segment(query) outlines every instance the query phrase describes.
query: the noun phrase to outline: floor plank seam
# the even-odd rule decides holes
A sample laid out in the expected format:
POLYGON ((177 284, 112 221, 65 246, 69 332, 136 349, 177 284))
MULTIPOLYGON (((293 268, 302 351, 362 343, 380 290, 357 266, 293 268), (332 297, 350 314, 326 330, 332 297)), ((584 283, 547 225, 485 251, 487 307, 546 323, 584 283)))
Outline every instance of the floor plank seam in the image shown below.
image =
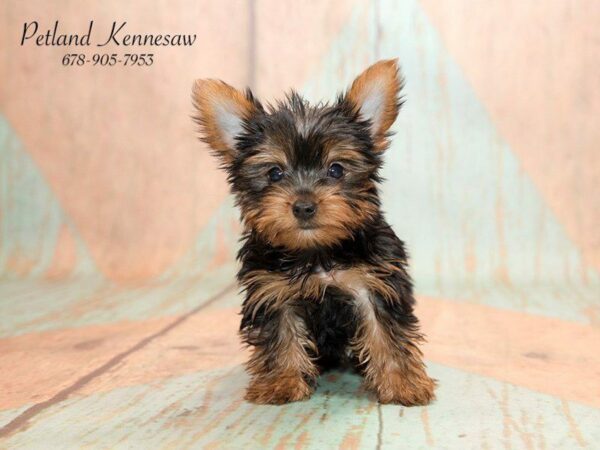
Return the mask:
POLYGON ((27 428, 31 419, 48 408, 67 399, 73 394, 93 380, 121 362, 127 357, 140 350, 156 339, 166 334, 180 325, 194 315, 214 303, 232 290, 237 284, 231 283, 204 302, 186 313, 181 315, 169 324, 156 332, 146 337, 128 349, 116 355, 102 365, 80 378, 72 384, 54 395, 50 399, 35 404, 28 408, 1 428, 0 429, 0 438, 6 438, 27 428))

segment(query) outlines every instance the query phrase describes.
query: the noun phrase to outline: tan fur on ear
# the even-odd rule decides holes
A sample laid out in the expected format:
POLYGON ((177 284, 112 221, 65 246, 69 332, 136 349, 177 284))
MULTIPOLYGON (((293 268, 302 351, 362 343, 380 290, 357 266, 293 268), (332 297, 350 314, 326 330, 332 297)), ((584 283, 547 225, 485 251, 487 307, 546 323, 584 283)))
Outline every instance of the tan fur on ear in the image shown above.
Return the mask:
POLYGON ((200 126, 202 140, 208 144, 225 163, 229 163, 235 158, 235 137, 243 131, 243 120, 249 118, 256 110, 256 106, 246 95, 220 80, 208 79, 195 81, 193 89, 193 102, 197 112, 194 119, 200 126))
POLYGON ((401 103, 399 95, 403 85, 403 80, 400 74, 397 59, 379 61, 367 69, 355 79, 346 97, 358 110, 362 118, 371 121, 372 127, 372 133, 376 150, 384 150, 387 146, 386 133, 394 122, 397 116, 401 103))

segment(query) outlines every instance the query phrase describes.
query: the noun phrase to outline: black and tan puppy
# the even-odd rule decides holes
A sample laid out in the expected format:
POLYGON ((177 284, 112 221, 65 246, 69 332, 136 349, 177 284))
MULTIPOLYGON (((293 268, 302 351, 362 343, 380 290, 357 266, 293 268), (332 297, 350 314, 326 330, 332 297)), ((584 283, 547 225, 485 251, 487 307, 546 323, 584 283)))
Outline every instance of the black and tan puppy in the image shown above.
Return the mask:
POLYGON ((414 301, 404 245, 386 222, 381 211, 377 187, 383 154, 389 144, 389 129, 395 120, 401 104, 399 95, 403 84, 395 59, 376 63, 355 79, 349 90, 332 104, 311 105, 294 91, 275 106, 263 107, 250 91, 243 93, 218 80, 198 80, 194 87, 193 98, 203 139, 220 159, 240 210, 245 231, 239 256, 242 266, 237 277, 245 293, 240 333, 244 341, 253 348, 247 367, 252 378, 245 398, 253 402, 278 404, 306 399, 314 391, 319 371, 340 364, 353 363, 364 376, 367 387, 375 392, 380 402, 419 405, 428 404, 434 397, 435 383, 426 373, 418 345, 422 339, 413 310, 414 301))

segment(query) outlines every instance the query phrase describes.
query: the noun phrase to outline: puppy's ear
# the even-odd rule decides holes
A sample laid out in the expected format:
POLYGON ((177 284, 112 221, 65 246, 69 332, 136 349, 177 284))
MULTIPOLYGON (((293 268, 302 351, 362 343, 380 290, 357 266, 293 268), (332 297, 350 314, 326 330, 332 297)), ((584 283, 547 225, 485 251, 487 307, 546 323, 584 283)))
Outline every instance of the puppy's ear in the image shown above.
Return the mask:
POLYGON ((244 122, 248 120, 259 111, 260 105, 254 100, 249 90, 246 94, 219 80, 207 79, 194 82, 192 98, 196 112, 194 119, 200 126, 201 137, 222 160, 226 164, 232 163, 237 153, 236 145, 237 139, 244 131, 244 122))
POLYGON ((382 152, 387 146, 387 132, 397 117, 401 104, 400 92, 404 83, 398 67, 397 59, 380 61, 371 66, 356 78, 344 99, 358 114, 361 119, 369 122, 371 135, 375 144, 375 149, 382 152))

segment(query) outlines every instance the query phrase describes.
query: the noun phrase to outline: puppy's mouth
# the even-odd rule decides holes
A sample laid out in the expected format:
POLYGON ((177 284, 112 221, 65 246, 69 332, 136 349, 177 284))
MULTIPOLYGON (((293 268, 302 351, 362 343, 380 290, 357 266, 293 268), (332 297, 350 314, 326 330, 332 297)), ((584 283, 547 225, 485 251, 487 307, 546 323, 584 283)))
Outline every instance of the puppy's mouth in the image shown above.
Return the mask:
POLYGON ((318 228, 315 224, 305 223, 303 224, 299 224, 298 228, 301 230, 313 230, 318 228))

